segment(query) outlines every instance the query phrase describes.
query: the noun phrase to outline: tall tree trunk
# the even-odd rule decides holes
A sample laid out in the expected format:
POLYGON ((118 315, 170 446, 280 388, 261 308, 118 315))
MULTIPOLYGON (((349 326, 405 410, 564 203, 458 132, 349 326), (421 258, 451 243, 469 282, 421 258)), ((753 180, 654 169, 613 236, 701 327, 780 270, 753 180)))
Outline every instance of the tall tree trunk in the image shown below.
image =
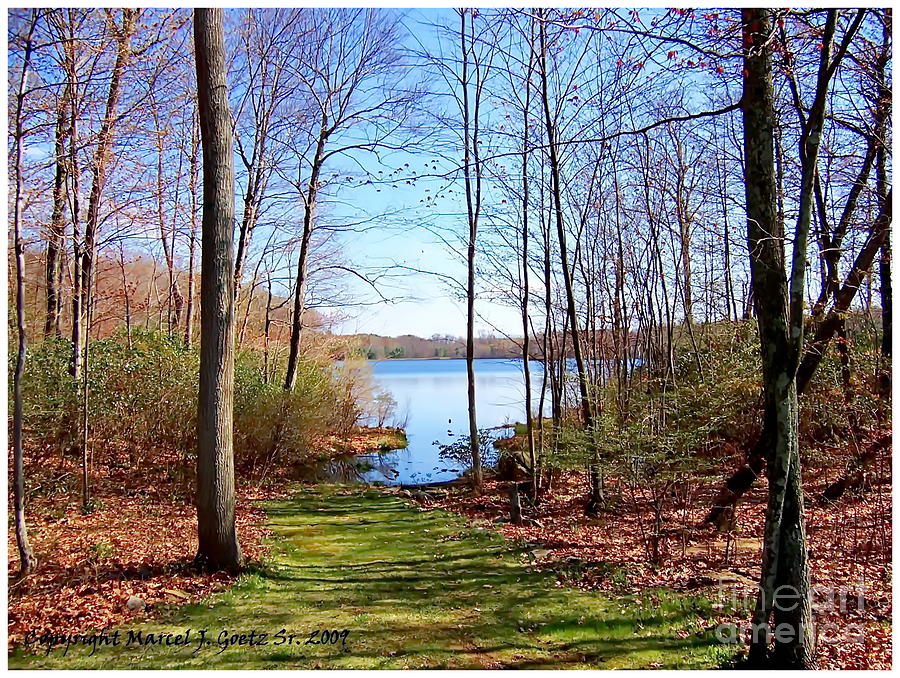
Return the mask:
MULTIPOLYGON (((521 255, 522 277, 522 289, 521 310, 523 334, 522 350, 525 394, 525 415, 527 450, 532 480, 532 496, 536 499, 539 491, 540 479, 535 445, 534 426, 532 408, 532 387, 530 365, 530 339, 531 333, 528 308, 530 299, 528 247, 529 241, 529 179, 528 175, 529 155, 529 114, 531 95, 531 77, 534 58, 529 58, 525 81, 525 99, 523 109, 522 191, 522 251, 521 255)), ((534 20, 531 24, 532 41, 533 45, 534 20)), ((537 416, 542 418, 542 412, 538 412, 537 416)))
POLYGON ((64 231, 66 168, 66 142, 69 132, 68 107, 68 87, 66 87, 60 101, 57 111, 54 148, 55 168, 52 202, 52 210, 47 241, 46 258, 46 310, 44 330, 44 337, 61 336, 60 315, 60 289, 58 283, 61 265, 60 256, 63 245, 64 231))
POLYGON ((14 378, 13 444, 14 448, 14 495, 15 531, 20 563, 20 573, 23 577, 34 568, 36 563, 28 538, 25 514, 25 487, 23 453, 23 408, 22 381, 24 372, 27 344, 25 317, 24 279, 25 275, 24 244, 21 235, 21 224, 24 199, 23 190, 23 143, 24 137, 23 110, 28 78, 30 73, 33 44, 32 39, 39 15, 37 10, 32 10, 28 32, 24 39, 24 55, 19 85, 16 97, 14 150, 15 164, 14 247, 16 267, 16 319, 18 346, 14 378))
POLYGON ((195 290, 195 258, 197 227, 197 211, 198 207, 197 190, 198 153, 200 141, 195 117, 192 123, 192 136, 189 175, 190 208, 191 210, 190 221, 188 269, 186 315, 184 338, 184 343, 187 348, 191 348, 193 339, 193 329, 195 290))
POLYGON ((116 58, 113 66, 103 119, 98 135, 98 144, 92 162, 92 182, 85 224, 84 241, 81 253, 82 260, 80 293, 82 298, 80 304, 82 311, 88 307, 87 296, 90 292, 94 261, 96 256, 97 236, 100 220, 100 205, 109 161, 111 154, 118 104, 121 94, 123 73, 131 58, 130 44, 140 10, 125 7, 122 11, 122 26, 117 26, 111 15, 109 19, 115 33, 116 49, 116 58))
POLYGON ((292 320, 288 360, 283 390, 292 391, 295 385, 299 360, 306 298, 306 289, 308 281, 308 265, 309 253, 314 224, 316 204, 318 195, 318 180, 322 167, 325 145, 328 139, 327 122, 323 114, 317 146, 311 169, 310 177, 307 187, 303 225, 294 291, 292 320))
POLYGON ((809 572, 804 517, 798 434, 798 396, 797 373, 803 344, 805 272, 815 173, 830 73, 831 50, 838 12, 829 10, 823 37, 815 100, 801 134, 801 183, 797 226, 794 234, 790 281, 784 264, 784 225, 778 215, 774 144, 775 113, 772 79, 772 14, 766 9, 744 9, 743 14, 744 76, 743 101, 745 176, 748 246, 761 348, 765 411, 770 435, 766 458, 769 487, 760 589, 754 616, 749 660, 760 665, 768 659, 770 618, 776 629, 773 662, 783 668, 813 668, 815 664, 809 572))
MULTIPOLYGON (((563 216, 560 166, 556 144, 556 131, 549 99, 547 62, 546 24, 541 14, 540 31, 540 57, 541 94, 545 118, 551 177, 551 190, 554 203, 555 220, 560 252, 560 259, 566 295, 568 321, 571 333, 581 400, 580 404, 584 428, 591 438, 591 447, 594 447, 592 439, 593 419, 584 360, 582 354, 573 283, 567 255, 566 237, 563 216)), ((590 452, 592 460, 589 466, 589 476, 591 483, 590 497, 585 510, 589 515, 598 512, 601 493, 598 467, 599 461, 594 450, 590 452)))
POLYGON ((79 113, 75 94, 78 90, 78 74, 76 64, 75 48, 76 40, 74 33, 73 23, 70 22, 68 36, 64 43, 64 49, 67 85, 72 93, 69 103, 70 124, 69 129, 68 167, 71 186, 68 192, 72 224, 73 282, 71 340, 71 355, 70 374, 76 382, 80 378, 81 364, 82 295, 81 291, 82 273, 82 246, 80 227, 81 210, 80 201, 80 170, 77 139, 79 113))
POLYGON ((228 102, 222 9, 194 9, 194 29, 199 115, 203 156, 203 207, 202 230, 200 373, 198 423, 197 500, 198 530, 198 560, 209 569, 239 570, 243 563, 236 532, 233 439, 234 270, 233 255, 234 181, 232 123, 228 102))
POLYGON ((474 48, 474 12, 469 11, 472 35, 467 46, 466 29, 467 10, 463 9, 460 14, 462 115, 463 121, 464 159, 463 164, 468 224, 466 298, 467 302, 466 348, 468 422, 474 490, 481 493, 483 485, 482 462, 479 435, 477 427, 474 361, 474 320, 476 240, 481 204, 481 170, 478 145, 480 102, 480 82, 476 82, 476 89, 473 116, 470 120, 469 52, 474 48), (473 187, 472 169, 475 174, 473 187))

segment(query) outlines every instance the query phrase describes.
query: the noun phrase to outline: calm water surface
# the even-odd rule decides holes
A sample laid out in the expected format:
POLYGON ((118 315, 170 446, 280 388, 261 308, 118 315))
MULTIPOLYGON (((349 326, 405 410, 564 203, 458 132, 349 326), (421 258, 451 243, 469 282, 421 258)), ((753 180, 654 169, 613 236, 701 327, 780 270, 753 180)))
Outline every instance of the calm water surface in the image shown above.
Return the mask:
MULTIPOLYGON (((363 457, 376 469, 364 473, 365 480, 397 484, 424 483, 454 479, 465 469, 439 458, 439 447, 433 443, 449 444, 468 434, 466 361, 459 359, 443 360, 397 360, 375 361, 370 363, 375 381, 396 398, 399 418, 407 415, 406 429, 409 445, 407 449, 363 457)), ((476 378, 476 408, 478 427, 482 429, 524 421, 524 378, 521 360, 497 359, 479 359, 474 361, 476 378)), ((542 364, 531 361, 533 408, 537 407, 541 384, 542 364)))

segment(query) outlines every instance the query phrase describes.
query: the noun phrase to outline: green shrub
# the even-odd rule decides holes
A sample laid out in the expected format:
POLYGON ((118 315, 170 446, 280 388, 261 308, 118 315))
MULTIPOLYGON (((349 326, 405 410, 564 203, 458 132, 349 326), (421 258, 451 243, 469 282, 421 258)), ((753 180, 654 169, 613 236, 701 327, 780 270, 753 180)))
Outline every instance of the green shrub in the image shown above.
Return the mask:
MULTIPOLYGON (((132 465, 148 452, 163 450, 189 457, 195 452, 199 363, 199 350, 186 348, 178 338, 138 329, 131 332, 130 342, 123 332, 90 343, 88 408, 91 439, 97 454, 108 448, 127 450, 132 465)), ((234 433, 236 464, 253 464, 276 457, 301 460, 314 454, 317 441, 324 435, 345 433, 365 416, 363 395, 372 391, 368 374, 358 369, 336 368, 329 362, 301 359, 294 391, 284 392, 280 380, 266 379, 261 355, 254 351, 237 351, 235 358, 234 383, 234 433)), ((33 345, 27 354, 23 392, 26 438, 29 449, 71 450, 77 445, 84 386, 69 375, 71 346, 67 340, 50 339, 33 345)), ((14 368, 14 356, 9 363, 10 374, 14 368)))
MULTIPOLYGON (((721 474, 725 455, 741 454, 754 443, 762 424, 762 410, 759 344, 755 320, 694 326, 696 342, 689 341, 685 332, 675 344, 674 375, 655 374, 644 368, 635 371, 624 395, 619 393, 614 378, 592 391, 596 415, 592 436, 576 422, 563 422, 556 435, 555 446, 547 452, 549 463, 562 468, 583 469, 596 449, 606 472, 637 478, 676 479, 688 472, 694 475, 721 474)), ((878 391, 878 334, 871 324, 851 315, 848 320, 852 397, 846 401, 840 357, 833 341, 800 402, 800 437, 804 452, 845 438, 854 421, 861 429, 875 425, 875 413, 881 406, 878 391)))

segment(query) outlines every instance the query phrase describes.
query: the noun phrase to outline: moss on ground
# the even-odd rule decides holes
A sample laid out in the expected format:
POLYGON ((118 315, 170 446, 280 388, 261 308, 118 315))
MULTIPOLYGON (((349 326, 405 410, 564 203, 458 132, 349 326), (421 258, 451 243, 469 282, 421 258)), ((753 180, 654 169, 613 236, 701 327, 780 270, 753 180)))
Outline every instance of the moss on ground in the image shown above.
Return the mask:
POLYGON ((161 617, 120 629, 122 646, 100 648, 92 656, 88 647, 72 646, 66 655, 56 648, 47 656, 33 656, 18 650, 9 657, 10 668, 196 668, 200 669, 331 668, 399 669, 404 668, 705 668, 719 665, 732 654, 707 630, 712 614, 709 600, 663 591, 649 591, 639 597, 612 599, 596 593, 558 586, 554 574, 531 570, 521 550, 488 530, 467 527, 460 518, 442 511, 426 511, 375 490, 334 486, 301 489, 292 499, 265 503, 274 537, 272 551, 261 568, 242 576, 234 587, 201 603, 164 611, 161 617), (129 631, 180 633, 193 628, 188 646, 124 647, 129 631), (269 633, 266 645, 233 645, 221 651, 216 641, 221 633, 269 633), (346 639, 334 633, 335 644, 306 644, 314 630, 347 631, 346 639), (275 644, 280 629, 296 636, 295 643, 275 644), (198 649, 198 630, 207 628, 206 639, 213 642, 198 649))

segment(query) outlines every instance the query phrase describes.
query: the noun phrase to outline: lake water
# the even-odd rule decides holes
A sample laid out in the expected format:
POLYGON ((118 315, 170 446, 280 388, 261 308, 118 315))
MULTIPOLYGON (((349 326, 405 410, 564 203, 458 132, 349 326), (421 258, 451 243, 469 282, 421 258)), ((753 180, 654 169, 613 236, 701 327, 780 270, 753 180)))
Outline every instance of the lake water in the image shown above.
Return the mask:
MULTIPOLYGON (((444 360, 396 360, 374 361, 370 363, 375 381, 396 399, 399 419, 406 415, 406 429, 409 445, 406 449, 363 457, 374 469, 363 474, 365 480, 396 484, 412 484, 451 480, 465 470, 440 458, 438 446, 432 443, 449 444, 468 434, 466 361, 459 359, 444 360)), ((497 359, 478 359, 474 361, 476 380, 476 410, 478 427, 482 429, 524 421, 524 378, 521 360, 497 359)), ((530 361, 534 409, 538 404, 542 375, 542 364, 530 361)))

